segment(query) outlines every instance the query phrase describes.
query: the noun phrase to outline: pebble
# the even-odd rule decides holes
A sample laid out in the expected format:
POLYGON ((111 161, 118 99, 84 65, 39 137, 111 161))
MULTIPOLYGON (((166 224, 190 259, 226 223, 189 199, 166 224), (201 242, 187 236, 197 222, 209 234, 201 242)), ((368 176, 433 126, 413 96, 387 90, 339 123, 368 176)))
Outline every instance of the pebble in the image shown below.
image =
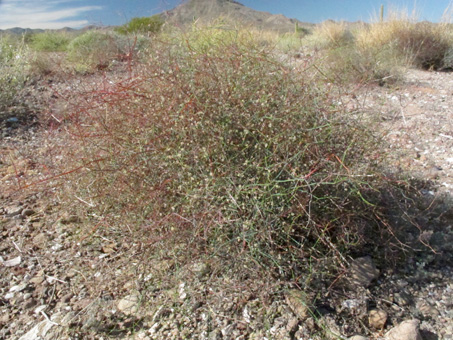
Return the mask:
POLYGON ((309 306, 310 304, 307 295, 303 292, 299 290, 290 290, 285 294, 285 298, 286 302, 296 316, 302 321, 306 319, 309 315, 309 306))
POLYGON ((386 323, 388 316, 387 312, 383 310, 375 309, 377 310, 370 310, 368 318, 370 327, 376 329, 383 329, 386 323))
POLYGON ((427 302, 425 301, 421 301, 417 304, 417 308, 420 313, 425 317, 435 317, 439 316, 440 313, 439 312, 436 308, 427 302))
POLYGON ((16 285, 14 286, 9 289, 9 292, 20 292, 26 289, 27 288, 27 284, 26 283, 22 283, 24 284, 16 285))
POLYGON ((350 340, 369 340, 369 338, 367 337, 362 336, 358 335, 354 335, 356 336, 353 336, 347 339, 350 340))
POLYGON ((137 292, 133 293, 133 294, 126 296, 120 300, 117 304, 117 308, 122 312, 127 315, 134 314, 138 311, 141 300, 141 295, 137 292))
POLYGON ((357 258, 351 264, 349 272, 349 280, 352 285, 356 288, 358 287, 362 287, 366 288, 370 286, 371 282, 376 279, 379 275, 379 271, 376 267, 370 255, 365 257, 357 258))
POLYGON ((411 304, 412 300, 409 294, 408 294, 404 292, 399 292, 394 294, 394 301, 400 306, 406 306, 410 304, 411 304))
POLYGON ((419 328, 420 321, 416 319, 404 321, 386 333, 385 340, 423 340, 420 333, 419 328))
POLYGON ((36 214, 35 210, 27 208, 28 209, 24 209, 21 213, 22 216, 24 217, 28 217, 33 215, 36 214))

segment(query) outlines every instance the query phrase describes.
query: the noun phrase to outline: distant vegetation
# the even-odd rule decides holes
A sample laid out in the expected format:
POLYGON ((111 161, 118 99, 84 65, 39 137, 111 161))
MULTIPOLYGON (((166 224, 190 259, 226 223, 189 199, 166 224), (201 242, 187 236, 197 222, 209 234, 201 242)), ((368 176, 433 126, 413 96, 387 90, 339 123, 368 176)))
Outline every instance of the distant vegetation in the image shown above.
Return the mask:
POLYGON ((49 32, 40 33, 32 35, 29 39, 31 48, 37 51, 48 52, 61 52, 65 51, 68 45, 72 38, 67 33, 54 31, 47 31, 49 32))
POLYGON ((122 26, 115 28, 115 31, 121 34, 135 34, 158 33, 161 29, 164 23, 163 18, 159 15, 155 15, 151 17, 139 17, 131 19, 128 23, 122 26))
POLYGON ((23 40, 15 38, 11 36, 0 36, 0 114, 7 111, 9 107, 16 104, 16 95, 24 87, 29 75, 30 69, 29 69, 31 57, 30 50, 23 40))

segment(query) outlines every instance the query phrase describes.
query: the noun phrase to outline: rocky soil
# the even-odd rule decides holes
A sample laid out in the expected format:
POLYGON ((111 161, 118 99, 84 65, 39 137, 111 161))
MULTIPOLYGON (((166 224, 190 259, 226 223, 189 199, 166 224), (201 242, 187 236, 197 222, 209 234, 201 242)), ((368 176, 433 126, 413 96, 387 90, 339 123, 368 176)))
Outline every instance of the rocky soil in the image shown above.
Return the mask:
POLYGON ((345 95, 340 101, 352 111, 365 113, 375 118, 373 128, 383 136, 395 154, 395 168, 432 183, 423 193, 433 209, 419 216, 417 223, 432 225, 432 229, 419 236, 433 251, 420 250, 419 255, 392 270, 379 267, 379 260, 366 257, 350 259, 350 266, 333 288, 321 287, 316 296, 290 283, 278 282, 257 276, 252 267, 249 274, 240 276, 233 272, 220 275, 216 270, 218 263, 194 260, 190 265, 177 266, 177 249, 169 250, 166 257, 155 259, 146 252, 147 244, 124 232, 108 231, 86 223, 81 217, 65 210, 52 190, 40 190, 39 186, 17 191, 11 190, 25 178, 39 179, 42 175, 32 160, 49 141, 49 134, 24 115, 24 111, 47 102, 61 105, 48 79, 33 85, 35 90, 27 96, 28 104, 1 117, 2 138, 0 144, 0 339, 204 339, 208 340, 235 339, 355 339, 418 340, 453 339, 453 211, 450 197, 453 186, 453 74, 410 70, 405 82, 396 87, 367 86, 345 95), (164 279, 170 271, 180 279, 176 285, 164 279))

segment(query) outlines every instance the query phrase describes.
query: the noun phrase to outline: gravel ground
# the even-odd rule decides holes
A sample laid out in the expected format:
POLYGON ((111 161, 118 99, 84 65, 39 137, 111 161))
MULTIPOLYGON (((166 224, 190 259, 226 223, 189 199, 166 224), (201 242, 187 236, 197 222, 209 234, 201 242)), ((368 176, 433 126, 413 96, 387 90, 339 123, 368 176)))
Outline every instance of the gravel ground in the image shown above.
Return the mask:
MULTIPOLYGON (((452 267, 453 239, 453 211, 449 200, 453 187, 453 74, 410 70, 404 83, 394 88, 370 86, 359 89, 340 99, 351 111, 364 112, 375 118, 376 131, 382 134, 395 154, 395 168, 411 172, 420 178, 432 180, 434 185, 424 193, 436 208, 420 216, 420 221, 433 227, 419 237, 439 253, 425 251, 393 270, 378 268, 379 259, 361 258, 353 261, 343 280, 332 291, 322 286, 316 299, 311 293, 304 294, 291 283, 277 282, 257 276, 252 268, 248 277, 239 277, 233 272, 220 274, 215 270, 220 264, 195 260, 187 265, 176 267, 171 254, 166 258, 148 258, 145 244, 130 237, 86 226, 79 216, 66 212, 52 191, 29 190, 17 192, 11 191, 11 184, 20 177, 42 178, 31 157, 40 154, 41 147, 49 140, 49 135, 36 127, 30 120, 14 120, 14 111, 8 113, 2 126, 0 173, 2 189, 0 211, 0 339, 243 339, 334 339, 358 334, 373 339, 388 339, 386 332, 405 320, 418 319, 423 340, 453 339, 453 271, 452 267), (164 279, 168 271, 180 278, 176 285, 164 279), (11 160, 12 153, 19 158, 11 160)), ((39 83, 34 85, 42 101, 58 102, 58 97, 46 86, 39 83)))

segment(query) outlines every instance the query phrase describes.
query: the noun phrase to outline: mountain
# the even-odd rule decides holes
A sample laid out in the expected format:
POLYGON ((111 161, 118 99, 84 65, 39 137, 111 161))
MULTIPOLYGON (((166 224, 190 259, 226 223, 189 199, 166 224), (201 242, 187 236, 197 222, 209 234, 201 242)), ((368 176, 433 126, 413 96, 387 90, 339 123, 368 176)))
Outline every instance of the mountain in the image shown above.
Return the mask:
POLYGON ((25 28, 16 27, 7 29, 4 30, 0 29, 0 33, 14 34, 20 35, 28 33, 41 33, 45 31, 46 30, 40 29, 35 29, 25 28))
POLYGON ((312 24, 300 22, 299 20, 287 18, 281 14, 272 14, 267 12, 257 11, 245 6, 239 2, 234 0, 188 0, 173 9, 161 14, 170 24, 184 27, 188 26, 197 20, 203 22, 211 22, 220 17, 228 18, 244 24, 254 26, 261 29, 267 29, 282 32, 293 32, 297 23, 298 27, 311 27, 312 24))
POLYGON ((28 34, 34 34, 46 32, 61 32, 71 34, 80 34, 90 30, 111 30, 112 26, 102 26, 90 25, 79 29, 69 28, 71 27, 66 27, 59 29, 38 29, 22 28, 18 27, 6 29, 0 29, 0 35, 3 34, 19 35, 28 34))

